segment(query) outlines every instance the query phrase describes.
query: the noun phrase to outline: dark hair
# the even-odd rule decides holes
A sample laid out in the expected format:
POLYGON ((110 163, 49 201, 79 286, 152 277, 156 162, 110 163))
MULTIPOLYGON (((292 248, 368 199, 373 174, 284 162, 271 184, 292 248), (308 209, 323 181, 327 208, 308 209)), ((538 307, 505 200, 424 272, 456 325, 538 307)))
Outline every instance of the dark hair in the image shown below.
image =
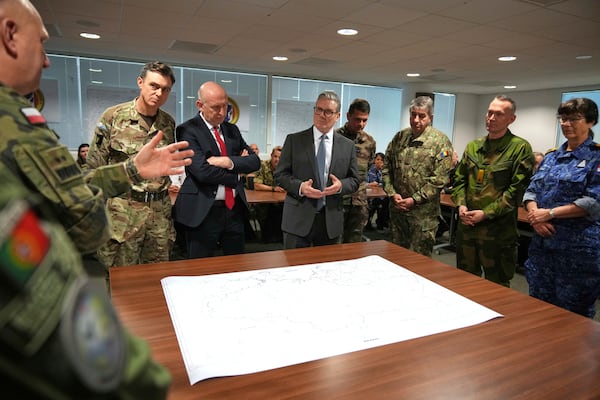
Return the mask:
POLYGON ((386 161, 385 160, 385 156, 384 153, 378 152, 375 154, 375 158, 379 157, 383 159, 382 160, 386 161))
POLYGON ((585 118, 586 122, 590 123, 592 121, 594 126, 598 121, 598 108, 595 102, 590 99, 586 98, 574 98, 560 104, 558 108, 557 113, 559 116, 563 115, 582 114, 585 118))
POLYGON ((140 72, 139 77, 144 79, 148 71, 160 73, 162 75, 170 78, 172 82, 172 85, 174 85, 176 80, 173 72, 170 66, 166 64, 159 61, 154 61, 152 62, 146 63, 140 72))
POLYGON ((352 102, 349 107, 348 112, 349 114, 353 114, 356 111, 363 113, 370 114, 370 105, 368 101, 364 99, 359 98, 355 98, 352 102))
POLYGON ((85 161, 82 157, 81 159, 80 150, 81 152, 82 148, 87 147, 89 148, 89 144, 87 143, 83 143, 78 146, 77 155, 77 160, 80 165, 86 164, 86 159, 85 161))

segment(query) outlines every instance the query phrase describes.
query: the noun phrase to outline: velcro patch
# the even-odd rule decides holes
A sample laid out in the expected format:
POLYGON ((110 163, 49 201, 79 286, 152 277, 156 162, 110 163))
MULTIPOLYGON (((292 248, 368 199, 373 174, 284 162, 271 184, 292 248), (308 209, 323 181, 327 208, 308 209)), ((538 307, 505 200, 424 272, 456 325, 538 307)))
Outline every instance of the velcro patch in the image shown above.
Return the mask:
POLYGON ((39 110, 34 107, 28 107, 24 108, 19 109, 21 112, 31 124, 39 125, 46 124, 46 122, 45 117, 41 114, 39 110))
POLYGON ((0 269, 5 278, 18 290, 23 287, 38 266, 47 254, 50 242, 49 237, 41 227, 35 213, 30 209, 25 201, 14 201, 2 210, 0 217, 0 224, 3 228, 0 234, 0 269))

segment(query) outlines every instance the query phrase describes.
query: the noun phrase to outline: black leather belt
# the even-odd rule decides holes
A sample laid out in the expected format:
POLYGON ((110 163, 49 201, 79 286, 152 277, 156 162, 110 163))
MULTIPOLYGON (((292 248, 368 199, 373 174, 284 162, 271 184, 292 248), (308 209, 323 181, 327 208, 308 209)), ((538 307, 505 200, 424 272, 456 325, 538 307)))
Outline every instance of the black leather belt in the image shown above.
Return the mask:
POLYGON ((168 190, 164 190, 160 192, 140 192, 131 190, 129 194, 129 198, 135 201, 142 202, 146 202, 159 201, 164 199, 168 194, 168 190))

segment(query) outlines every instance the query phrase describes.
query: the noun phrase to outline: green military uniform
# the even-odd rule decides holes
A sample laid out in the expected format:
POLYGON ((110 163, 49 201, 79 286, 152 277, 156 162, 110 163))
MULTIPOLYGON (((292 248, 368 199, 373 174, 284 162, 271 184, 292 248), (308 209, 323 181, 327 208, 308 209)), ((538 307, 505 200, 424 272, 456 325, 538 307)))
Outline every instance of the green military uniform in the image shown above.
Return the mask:
POLYGON ((0 222, 2 229, 0 236, 0 378, 3 394, 11 398, 62 399, 105 398, 140 399, 165 399, 170 380, 170 373, 151 359, 149 349, 145 342, 128 334, 120 324, 101 281, 89 279, 83 270, 80 255, 62 226, 56 220, 56 205, 34 194, 26 187, 27 177, 19 179, 4 164, 0 164, 0 180, 4 186, 0 194, 0 222))
MULTIPOLYGON (((100 260, 108 267, 167 261, 175 238, 175 233, 171 216, 171 205, 167 190, 170 183, 169 176, 135 182, 123 196, 111 198, 106 202, 111 224, 110 231, 110 239, 98 252, 100 260)), ((145 118, 136 111, 135 100, 108 108, 101 117, 97 125, 87 158, 88 167, 92 169, 107 165, 118 164, 136 155, 158 130, 163 131, 162 147, 174 142, 175 121, 167 112, 159 110, 154 122, 149 126, 145 118)))
POLYGON ((254 183, 260 183, 269 186, 273 187, 277 186, 274 179, 273 175, 273 171, 271 167, 271 160, 263 160, 260 165, 260 169, 257 172, 254 178, 254 183))
POLYGON ((336 132, 355 142, 356 157, 358 170, 361 180, 358 190, 352 194, 343 196, 344 208, 344 223, 343 242, 345 243, 362 241, 362 237, 363 229, 367 222, 369 214, 367 194, 367 175, 369 167, 375 158, 376 148, 376 142, 374 138, 366 132, 362 131, 355 133, 350 131, 346 125, 337 129, 336 132))
POLYGON ((465 206, 470 210, 483 210, 485 219, 473 227, 458 223, 456 243, 457 251, 457 267, 477 275, 481 277, 483 267, 486 279, 508 286, 514 274, 517 261, 517 241, 518 237, 517 222, 518 208, 531 177, 535 161, 530 144, 525 140, 512 134, 509 129, 502 138, 491 140, 486 136, 470 142, 467 146, 455 174, 455 183, 452 195, 453 200, 457 206, 465 206))
POLYGON ((66 147, 60 144, 56 134, 49 129, 43 116, 25 98, 6 86, 0 86, 0 160, 16 175, 22 178, 29 189, 41 195, 48 204, 52 205, 53 211, 80 253, 85 254, 93 253, 108 239, 107 220, 102 192, 99 187, 108 195, 115 195, 126 190, 129 185, 129 178, 122 164, 99 169, 84 176, 66 147))
POLYGON ((399 194, 404 198, 413 198, 416 206, 407 212, 398 210, 390 202, 390 219, 392 230, 392 242, 427 256, 431 256, 440 213, 440 192, 448 180, 448 172, 451 168, 451 161, 453 150, 451 142, 445 134, 429 125, 418 137, 414 138, 411 127, 397 133, 387 147, 385 165, 382 172, 383 188, 389 197, 399 194))

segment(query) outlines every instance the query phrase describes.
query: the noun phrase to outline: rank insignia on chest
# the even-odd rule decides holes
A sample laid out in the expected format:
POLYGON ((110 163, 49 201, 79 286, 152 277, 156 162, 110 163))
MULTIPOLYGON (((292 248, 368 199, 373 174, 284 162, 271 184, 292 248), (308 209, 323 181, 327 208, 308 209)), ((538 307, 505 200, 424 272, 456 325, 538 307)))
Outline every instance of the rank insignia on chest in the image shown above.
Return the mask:
POLYGON ((46 122, 45 118, 40 112, 40 111, 33 107, 26 107, 20 109, 21 113, 25 116, 29 123, 37 125, 46 124, 46 122))
POLYGON ((584 168, 586 166, 586 162, 587 161, 583 160, 577 165, 577 168, 584 168))
POLYGON ((484 183, 483 182, 484 175, 484 171, 483 169, 479 169, 478 171, 476 180, 478 184, 484 183))

